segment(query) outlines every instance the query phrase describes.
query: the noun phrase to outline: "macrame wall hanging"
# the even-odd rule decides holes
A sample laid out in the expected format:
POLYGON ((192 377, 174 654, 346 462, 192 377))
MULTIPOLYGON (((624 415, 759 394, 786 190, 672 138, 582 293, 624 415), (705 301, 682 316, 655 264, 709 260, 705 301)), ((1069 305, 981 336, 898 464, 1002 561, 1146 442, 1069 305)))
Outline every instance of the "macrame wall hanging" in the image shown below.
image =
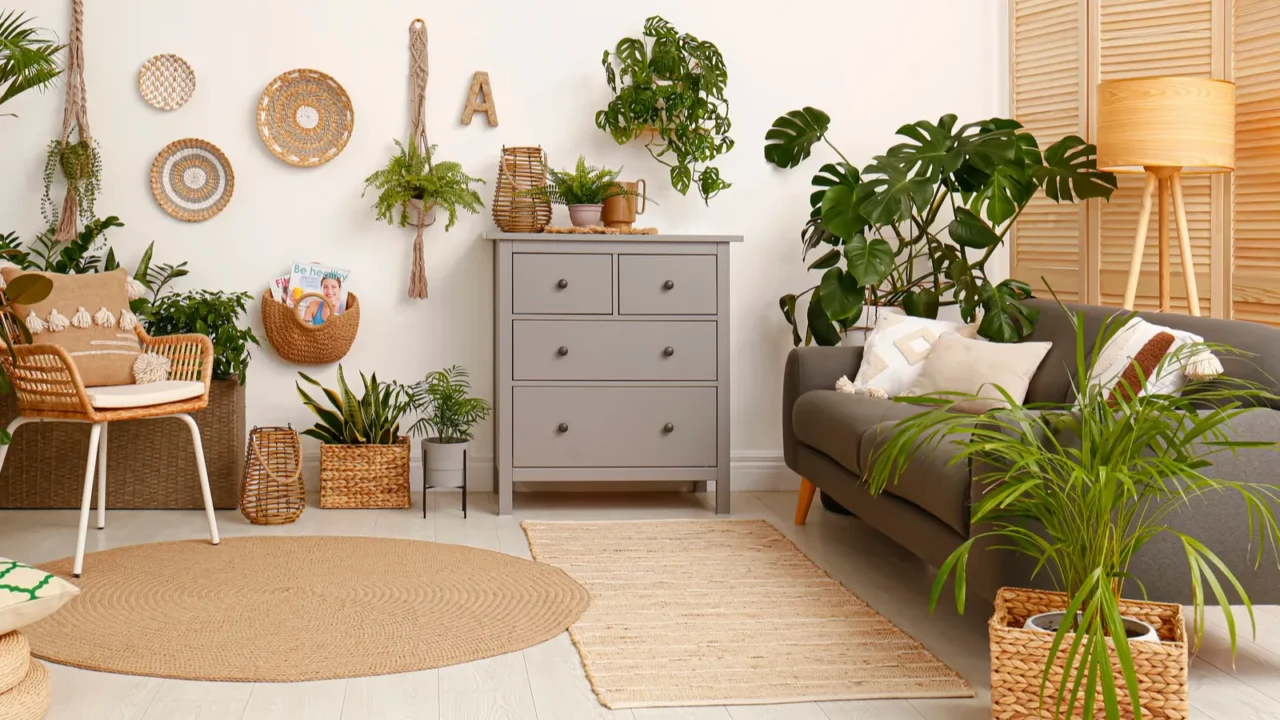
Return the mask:
MULTIPOLYGON (((54 172, 60 169, 67 182, 67 188, 57 218, 54 240, 62 243, 77 237, 80 218, 89 219, 93 216, 93 202, 97 193, 101 171, 98 151, 93 142, 87 116, 87 100, 84 71, 83 28, 84 13, 83 0, 72 0, 72 22, 69 35, 65 73, 65 105, 61 138, 51 144, 46 167, 46 183, 45 204, 50 207, 49 187, 54 172), (76 141, 72 141, 73 130, 77 137, 76 141)), ((46 214, 53 208, 46 207, 46 214)))
MULTIPOLYGON (((410 24, 410 34, 411 66, 410 71, 411 99, 411 118, 412 128, 410 140, 425 155, 429 169, 433 166, 426 133, 426 91, 429 74, 428 51, 428 33, 425 21, 418 17, 410 24)), ((410 298, 423 299, 428 298, 428 290, 423 243, 425 228, 430 225, 431 208, 424 204, 416 213, 417 232, 413 248, 413 257, 408 294, 410 298)))

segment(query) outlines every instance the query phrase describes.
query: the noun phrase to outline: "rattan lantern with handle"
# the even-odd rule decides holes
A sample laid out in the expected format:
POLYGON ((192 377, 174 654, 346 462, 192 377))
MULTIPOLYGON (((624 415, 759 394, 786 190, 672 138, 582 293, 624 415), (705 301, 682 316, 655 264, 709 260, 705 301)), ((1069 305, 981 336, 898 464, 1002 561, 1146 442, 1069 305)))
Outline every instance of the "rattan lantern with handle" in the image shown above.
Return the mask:
POLYGON ((301 470, 301 448, 298 433, 290 427, 256 427, 251 431, 247 446, 245 466, 240 491, 240 511, 251 523, 263 525, 287 524, 296 520, 305 509, 305 488, 301 470))
POLYGON ((1161 312, 1171 309, 1168 222, 1169 202, 1172 198, 1179 243, 1179 248, 1190 315, 1200 315, 1199 298, 1181 185, 1182 174, 1230 173, 1234 168, 1236 85, 1227 81, 1185 77, 1146 77, 1102 82, 1098 87, 1097 149, 1099 170, 1121 173, 1145 173, 1146 179, 1124 300, 1126 310, 1134 307, 1151 211, 1152 191, 1159 188, 1159 299, 1161 312))
POLYGON ((547 164, 546 155, 540 147, 522 146, 518 147, 504 147, 500 158, 492 208, 494 223, 505 232, 541 232, 551 222, 552 208, 548 198, 524 194, 532 189, 547 186, 547 164))

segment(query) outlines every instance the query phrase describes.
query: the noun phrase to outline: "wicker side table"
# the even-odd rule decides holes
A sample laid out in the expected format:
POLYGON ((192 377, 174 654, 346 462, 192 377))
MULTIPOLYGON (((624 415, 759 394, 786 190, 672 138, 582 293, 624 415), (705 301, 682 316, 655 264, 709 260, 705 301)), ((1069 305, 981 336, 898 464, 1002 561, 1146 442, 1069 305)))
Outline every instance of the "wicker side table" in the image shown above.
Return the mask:
POLYGON ((305 487, 301 472, 301 450, 299 436, 291 427, 254 427, 248 440, 244 473, 240 488, 240 511, 251 523, 263 525, 285 524, 293 522, 301 515, 305 507, 305 487))

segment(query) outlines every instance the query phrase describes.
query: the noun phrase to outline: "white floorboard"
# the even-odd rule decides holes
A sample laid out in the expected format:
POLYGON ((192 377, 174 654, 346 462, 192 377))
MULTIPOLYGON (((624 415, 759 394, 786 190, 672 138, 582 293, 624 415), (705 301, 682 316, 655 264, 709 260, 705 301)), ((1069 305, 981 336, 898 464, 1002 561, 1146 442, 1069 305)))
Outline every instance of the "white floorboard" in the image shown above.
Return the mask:
MULTIPOLYGON (((975 602, 962 617, 947 603, 930 613, 927 600, 933 572, 900 547, 853 518, 832 515, 815 506, 807 526, 793 526, 795 493, 735 493, 733 518, 767 518, 813 560, 958 671, 978 691, 975 699, 889 700, 749 706, 607 710, 596 701, 567 633, 527 650, 463 665, 400 675, 294 684, 208 683, 112 675, 53 665, 53 698, 48 720, 903 720, 984 720, 989 717, 989 662, 985 623, 991 608, 975 602)), ((311 534, 397 537, 468 545, 530 558, 520 521, 524 519, 554 520, 712 518, 712 496, 675 493, 561 493, 519 494, 515 516, 496 517, 493 494, 471 494, 468 517, 463 519, 458 492, 434 492, 426 495, 427 518, 423 520, 419 496, 411 510, 347 511, 308 507, 298 522, 285 526, 253 526, 234 511, 218 512, 223 536, 311 534)), ((1258 607, 1259 633, 1256 642, 1243 633, 1233 665, 1222 617, 1210 611, 1205 643, 1191 669, 1193 717, 1208 720, 1280 720, 1280 607, 1258 607)), ((75 547, 75 511, 0 511, 0 555, 38 563, 69 555, 75 547)), ((88 551, 139 543, 201 537, 204 521, 197 511, 109 511, 107 530, 90 532, 88 551)))

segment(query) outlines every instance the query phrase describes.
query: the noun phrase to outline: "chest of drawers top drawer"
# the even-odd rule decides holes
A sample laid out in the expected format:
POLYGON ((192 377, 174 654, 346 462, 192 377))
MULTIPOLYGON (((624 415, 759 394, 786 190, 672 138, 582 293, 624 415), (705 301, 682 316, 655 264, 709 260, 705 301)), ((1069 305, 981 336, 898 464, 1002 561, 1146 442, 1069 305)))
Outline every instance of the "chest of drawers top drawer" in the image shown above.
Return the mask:
POLYGON ((626 315, 715 315, 717 311, 717 257, 713 255, 684 254, 620 254, 618 258, 619 266, 619 313, 626 315))
POLYGON ((512 313, 517 314, 593 314, 608 315, 613 313, 613 256, 608 254, 544 253, 514 253, 512 263, 512 313))

